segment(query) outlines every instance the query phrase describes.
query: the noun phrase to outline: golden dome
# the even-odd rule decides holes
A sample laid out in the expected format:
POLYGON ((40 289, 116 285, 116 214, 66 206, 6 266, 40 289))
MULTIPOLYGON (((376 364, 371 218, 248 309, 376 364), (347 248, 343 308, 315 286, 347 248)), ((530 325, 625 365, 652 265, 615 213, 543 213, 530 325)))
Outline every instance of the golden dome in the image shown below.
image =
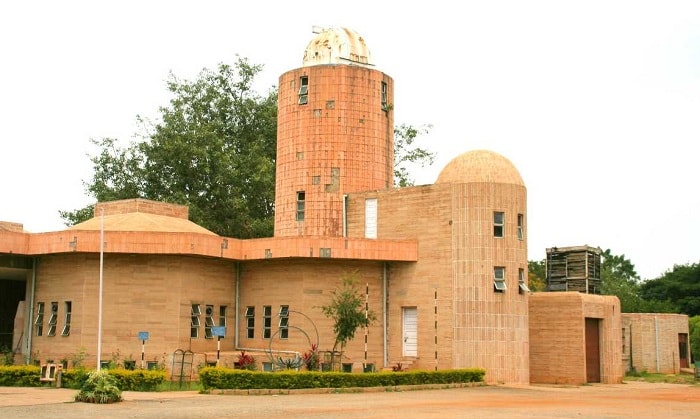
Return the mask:
POLYGON ((513 184, 525 186, 523 181, 518 171, 512 163, 505 157, 497 153, 486 150, 475 150, 461 154, 450 161, 443 169, 439 175, 435 183, 496 183, 513 184))

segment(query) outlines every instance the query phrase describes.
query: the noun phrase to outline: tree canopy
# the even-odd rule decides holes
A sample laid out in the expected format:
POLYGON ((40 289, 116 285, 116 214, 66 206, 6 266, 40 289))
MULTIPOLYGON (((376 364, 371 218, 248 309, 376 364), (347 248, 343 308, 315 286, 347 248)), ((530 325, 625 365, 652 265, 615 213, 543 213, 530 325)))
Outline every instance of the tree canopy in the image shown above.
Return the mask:
POLYGON ((673 307, 675 311, 686 314, 690 316, 700 316, 700 263, 693 263, 695 264, 675 265, 672 270, 666 272, 661 277, 643 282, 640 288, 640 295, 646 300, 669 305, 673 307))
MULTIPOLYGON (((139 141, 132 142, 126 147, 120 147, 114 138, 91 140, 100 152, 90 157, 93 167, 92 179, 84 183, 87 194, 100 202, 123 199, 141 198, 188 205, 190 220, 220 235, 242 239, 273 236, 277 116, 277 91, 275 87, 265 95, 256 94, 252 88, 253 81, 262 68, 239 56, 233 65, 221 64, 214 70, 204 68, 194 80, 182 80, 171 74, 166 85, 172 97, 168 105, 160 108, 159 123, 138 117, 143 129, 139 141)), ((395 186, 409 186, 413 184, 406 164, 417 164, 422 167, 433 163, 435 154, 413 144, 417 137, 428 132, 429 126, 417 128, 403 124, 395 128, 395 186)), ((90 219, 93 214, 93 205, 86 208, 59 212, 68 226, 90 219)))

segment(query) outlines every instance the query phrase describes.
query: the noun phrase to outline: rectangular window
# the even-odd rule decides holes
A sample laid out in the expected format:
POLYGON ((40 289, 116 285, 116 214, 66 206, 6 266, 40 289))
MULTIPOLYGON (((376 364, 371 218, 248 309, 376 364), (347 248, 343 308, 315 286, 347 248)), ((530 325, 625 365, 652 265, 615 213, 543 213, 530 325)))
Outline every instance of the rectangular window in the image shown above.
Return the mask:
POLYGON ((301 77, 300 78, 300 87, 298 96, 298 104, 303 105, 307 104, 308 102, 308 76, 303 76, 301 77))
POLYGON ((212 327, 214 327, 214 322, 213 318, 214 312, 214 305, 206 305, 205 312, 205 339, 212 339, 213 337, 212 327))
POLYGON ((48 325, 49 325, 47 336, 55 336, 56 334, 58 314, 58 302, 52 302, 51 305, 51 312, 49 321, 48 325))
POLYGON ((527 293, 530 291, 527 285, 526 277, 524 269, 520 268, 519 271, 519 293, 527 293))
POLYGON ((493 212, 493 225, 494 237, 504 237, 504 212, 493 212))
POLYGON ((305 191, 297 191, 297 205, 296 220, 298 221, 302 221, 304 220, 305 212, 305 191))
POLYGON ((64 305, 65 309, 64 326, 61 335, 64 336, 69 336, 70 334, 71 316, 72 307, 72 303, 70 301, 66 301, 64 305))
POLYGON ((226 327, 227 325, 227 320, 226 316, 227 312, 227 306, 220 306, 219 309, 219 323, 218 325, 222 327, 226 327))
POLYGON ((378 204, 376 198, 365 199, 365 238, 372 239, 377 239, 377 230, 378 204))
POLYGON ((517 237, 519 240, 523 240, 524 236, 524 218, 523 214, 518 214, 517 217, 517 237))
POLYGON ((288 339, 289 335, 289 307, 285 305, 280 306, 280 311, 279 315, 280 319, 279 323, 280 331, 280 339, 288 339))
POLYGON ((43 332, 44 312, 44 304, 43 302, 39 302, 38 304, 37 302, 37 308, 35 324, 36 332, 36 336, 42 336, 43 332))
POLYGON ((191 304, 191 338, 198 338, 199 336, 200 318, 201 312, 199 304, 191 304))
POLYGON ((245 315, 246 321, 247 339, 254 339, 255 319, 255 306, 247 306, 245 315))
POLYGON ((388 110, 388 86, 386 82, 382 82, 381 85, 381 106, 382 110, 388 110))
POLYGON ((263 339, 267 339, 271 338, 271 325, 272 323, 271 306, 264 306, 263 309, 263 339))
POLYGON ((496 292, 503 292, 506 290, 505 271, 505 267, 494 267, 494 287, 496 292))

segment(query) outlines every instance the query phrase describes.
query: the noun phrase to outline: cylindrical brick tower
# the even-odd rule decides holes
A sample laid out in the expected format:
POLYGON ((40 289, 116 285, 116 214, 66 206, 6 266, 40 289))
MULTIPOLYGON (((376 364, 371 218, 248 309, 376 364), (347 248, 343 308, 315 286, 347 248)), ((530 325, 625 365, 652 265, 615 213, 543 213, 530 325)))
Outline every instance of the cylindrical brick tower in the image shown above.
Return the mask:
POLYGON ((393 185, 394 137, 393 112, 393 78, 373 68, 369 51, 362 37, 352 30, 341 28, 321 30, 305 49, 302 67, 282 74, 279 81, 275 215, 275 236, 343 236, 344 195, 348 193, 389 188, 393 185))

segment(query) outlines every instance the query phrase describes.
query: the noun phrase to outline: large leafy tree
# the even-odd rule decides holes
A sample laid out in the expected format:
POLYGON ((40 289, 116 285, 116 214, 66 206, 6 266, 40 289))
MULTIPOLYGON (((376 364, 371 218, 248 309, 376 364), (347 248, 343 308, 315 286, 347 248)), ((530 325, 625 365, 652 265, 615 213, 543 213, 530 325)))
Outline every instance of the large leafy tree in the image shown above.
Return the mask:
POLYGON ((689 318, 689 338, 691 347, 692 359, 695 361, 700 361, 700 314, 689 318))
POLYGON ((700 315, 700 262, 695 264, 675 265, 672 270, 668 271, 658 278, 641 283, 640 292, 641 296, 646 300, 654 302, 658 304, 665 304, 673 306, 675 311, 694 316, 700 315))
MULTIPOLYGON (((140 118, 145 130, 141 141, 130 144, 127 148, 119 148, 113 138, 93 141, 100 149, 100 153, 92 158, 94 173, 90 182, 86 183, 87 193, 100 201, 139 197, 188 205, 191 220, 221 235, 242 238, 271 236, 273 231, 276 141, 277 92, 274 88, 265 96, 258 95, 252 89, 253 80, 263 67, 239 57, 233 66, 221 63, 215 70, 203 69, 194 81, 180 79, 171 74, 167 87, 173 97, 168 106, 160 108, 160 122, 154 123, 140 118)), ((88 218, 91 212, 87 209, 60 213, 70 225, 88 218)))

